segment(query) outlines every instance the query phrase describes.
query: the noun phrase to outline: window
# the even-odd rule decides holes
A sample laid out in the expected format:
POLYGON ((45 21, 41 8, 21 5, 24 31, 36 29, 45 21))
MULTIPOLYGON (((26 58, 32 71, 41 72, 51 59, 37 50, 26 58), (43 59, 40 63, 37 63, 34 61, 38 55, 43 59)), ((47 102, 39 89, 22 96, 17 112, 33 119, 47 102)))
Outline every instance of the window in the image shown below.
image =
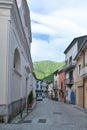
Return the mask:
POLYGON ((22 71, 21 70, 21 64, 20 55, 18 49, 16 47, 14 54, 14 55, 13 68, 18 72, 22 71))
POLYGON ((79 64, 78 67, 78 75, 80 75, 81 68, 81 64, 79 64))
POLYGON ((68 96, 68 90, 66 90, 66 96, 68 96))
POLYGON ((85 65, 87 68, 87 56, 85 56, 85 65))
POLYGON ((41 84, 41 88, 42 90, 42 86, 41 84))
POLYGON ((64 92, 62 92, 62 98, 64 98, 64 92))
POLYGON ((72 55, 69 59, 69 64, 72 63, 72 55))
POLYGON ((61 82, 61 89, 63 89, 63 82, 61 82))
POLYGON ((69 75, 70 80, 73 80, 73 71, 71 71, 70 70, 69 75))
POLYGON ((38 83, 37 85, 37 90, 38 88, 38 83))

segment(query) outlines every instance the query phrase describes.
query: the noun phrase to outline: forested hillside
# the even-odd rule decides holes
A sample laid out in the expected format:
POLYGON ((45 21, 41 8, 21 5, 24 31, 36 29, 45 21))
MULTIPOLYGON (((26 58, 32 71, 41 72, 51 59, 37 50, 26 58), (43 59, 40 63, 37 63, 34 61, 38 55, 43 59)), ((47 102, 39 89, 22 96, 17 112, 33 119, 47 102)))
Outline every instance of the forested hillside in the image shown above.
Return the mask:
POLYGON ((53 73, 57 70, 64 66, 65 62, 61 62, 47 61, 38 61, 40 62, 35 62, 33 63, 34 69, 35 74, 38 79, 44 79, 50 81, 53 79, 53 73))

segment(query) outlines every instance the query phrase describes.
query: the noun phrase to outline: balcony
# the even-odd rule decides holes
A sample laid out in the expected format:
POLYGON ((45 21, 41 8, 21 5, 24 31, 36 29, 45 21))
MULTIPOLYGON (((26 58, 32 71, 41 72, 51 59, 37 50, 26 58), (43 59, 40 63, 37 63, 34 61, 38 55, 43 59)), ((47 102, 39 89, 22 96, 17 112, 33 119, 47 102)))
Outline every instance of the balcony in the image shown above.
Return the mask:
POLYGON ((43 89, 36 89, 36 92, 43 92, 43 89))
POLYGON ((69 78, 67 79, 65 79, 65 84, 68 85, 73 85, 74 84, 74 80, 69 78))
POLYGON ((87 67, 83 67, 80 72, 80 77, 85 78, 87 77, 87 67))
POLYGON ((67 71, 74 68, 76 64, 76 62, 74 60, 73 62, 67 63, 64 67, 64 71, 67 71))
POLYGON ((56 86, 53 87, 54 90, 58 90, 58 87, 56 86))
POLYGON ((56 90, 61 90, 61 86, 54 86, 53 89, 56 90))

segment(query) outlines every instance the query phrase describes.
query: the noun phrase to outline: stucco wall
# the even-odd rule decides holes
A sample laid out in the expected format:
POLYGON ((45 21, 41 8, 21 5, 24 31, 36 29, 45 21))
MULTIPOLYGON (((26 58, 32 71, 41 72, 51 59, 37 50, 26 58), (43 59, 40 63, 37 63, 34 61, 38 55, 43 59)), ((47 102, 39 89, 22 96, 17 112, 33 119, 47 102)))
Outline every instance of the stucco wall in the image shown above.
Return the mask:
POLYGON ((71 55, 73 60, 74 59, 77 53, 77 48, 78 50, 77 46, 77 42, 69 51, 68 53, 67 51, 66 57, 66 61, 68 59, 69 62, 69 58, 71 55))
POLYGON ((7 96, 8 81, 8 49, 9 43, 8 45, 9 39, 9 14, 10 14, 9 10, 5 9, 7 10, 0 9, 0 76, 1 74, 0 79, 0 104, 6 104, 7 96))
MULTIPOLYGON (((71 78, 69 76, 69 72, 72 70, 73 70, 73 78, 74 82, 72 86, 71 87, 66 84, 66 101, 68 102, 72 102, 70 101, 71 99, 71 92, 74 92, 75 94, 76 84, 76 69, 74 68, 72 69, 69 69, 66 73, 66 79, 71 78)), ((77 41, 74 45, 75 46, 71 46, 73 47, 67 52, 66 57, 66 61, 68 61, 67 65, 71 63, 69 63, 69 59, 72 55, 72 63, 75 63, 74 59, 77 53, 78 49, 77 46, 78 48, 77 43, 78 45, 77 41)))
POLYGON ((76 68, 76 104, 82 107, 83 107, 83 80, 80 76, 79 71, 79 67, 80 63, 82 68, 83 66, 83 55, 81 54, 77 61, 76 68))
MULTIPOLYGON (((84 88, 84 95, 85 101, 84 99, 85 105, 86 110, 87 108, 87 77, 85 77, 85 81, 84 86, 85 90, 84 88)), ((84 52, 85 50, 85 65, 87 68, 87 48, 85 48, 84 52)))
MULTIPOLYGON (((33 68, 30 51, 29 52, 30 46, 27 44, 30 44, 30 39, 28 38, 27 40, 29 41, 26 41, 26 37, 28 36, 25 36, 27 32, 24 34, 23 29, 23 28, 19 14, 17 6, 15 1, 11 1, 10 5, 9 2, 5 1, 5 6, 3 2, 3 6, 0 3, 0 7, 2 6, 0 9, 0 58, 1 62, 0 67, 0 104, 0 114, 2 113, 1 110, 1 109, 4 110, 4 114, 6 114, 8 121, 8 114, 12 114, 12 112, 17 111, 18 111, 19 107, 21 107, 20 103, 22 102, 23 106, 25 105, 26 101, 26 97, 28 92, 32 89, 33 85, 33 78, 28 74, 32 73, 33 68), (16 65, 15 64, 14 59, 17 61, 17 57, 19 57, 19 61, 20 62, 16 62, 16 65), (17 50, 18 55, 15 57, 15 53, 17 50), (19 71, 16 67, 14 66, 20 66, 19 67, 19 71), (3 109, 2 104, 4 107, 4 109, 3 109), (26 66, 27 64, 27 68, 26 66), (26 80, 27 78, 27 82, 26 80), (18 65, 19 64, 21 65, 18 65)), ((29 32, 30 34, 30 29, 29 32)), ((28 27, 27 29, 29 29, 28 27)), ((24 20, 24 17, 23 18, 24 20)))

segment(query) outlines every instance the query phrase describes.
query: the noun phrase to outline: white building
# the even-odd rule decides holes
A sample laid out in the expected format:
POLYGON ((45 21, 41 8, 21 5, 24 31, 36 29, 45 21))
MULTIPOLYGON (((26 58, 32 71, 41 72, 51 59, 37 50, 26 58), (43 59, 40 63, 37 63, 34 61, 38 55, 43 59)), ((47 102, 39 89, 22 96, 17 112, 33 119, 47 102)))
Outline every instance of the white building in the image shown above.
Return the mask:
POLYGON ((37 79, 36 90, 36 97, 41 96, 42 96, 43 92, 43 88, 42 83, 44 81, 37 79))
POLYGON ((53 84, 53 83, 54 82, 49 82, 48 85, 48 95, 50 98, 54 98, 55 94, 54 96, 53 84))
POLYGON ((26 0, 0 0, 0 61, 1 59, 0 64, 0 115, 3 115, 6 121, 10 118, 16 114, 21 110, 19 109, 23 109, 26 104, 27 95, 29 92, 32 84, 31 81, 32 76, 30 76, 33 70, 32 60, 31 57, 31 53, 30 51, 32 38, 31 37, 31 33, 30 14, 29 9, 26 0))
POLYGON ((65 54, 65 58, 66 64, 64 68, 64 69, 66 76, 65 82, 66 88, 66 102, 68 102, 74 104, 75 104, 75 99, 76 101, 75 97, 76 85, 76 66, 75 68, 76 64, 76 61, 74 59, 78 52, 81 45, 86 37, 87 36, 81 36, 83 37, 78 37, 74 39, 73 40, 69 46, 68 46, 64 52, 65 54))
POLYGON ((54 87, 53 85, 54 93, 54 98, 57 100, 59 100, 59 96, 58 85, 58 71, 57 69, 54 73, 54 87))
POLYGON ((41 96, 46 96, 47 92, 47 83, 45 81, 37 79, 36 88, 36 97, 41 96))

